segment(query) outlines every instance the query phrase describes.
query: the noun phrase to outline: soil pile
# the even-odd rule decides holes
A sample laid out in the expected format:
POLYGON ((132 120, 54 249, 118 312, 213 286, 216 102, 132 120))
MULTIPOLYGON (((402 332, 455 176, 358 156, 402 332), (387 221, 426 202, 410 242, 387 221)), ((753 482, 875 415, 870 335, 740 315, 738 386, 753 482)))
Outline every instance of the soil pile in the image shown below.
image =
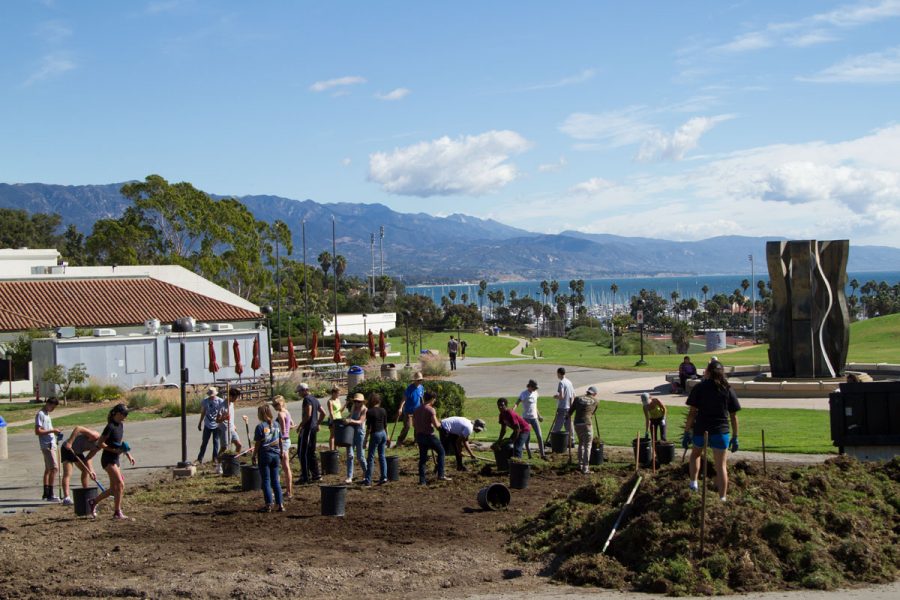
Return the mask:
POLYGON ((706 518, 705 556, 699 556, 701 496, 688 489, 687 465, 663 469, 655 475, 645 474, 628 516, 604 556, 599 553, 634 483, 634 475, 623 469, 605 469, 603 475, 561 499, 548 503, 536 517, 515 526, 511 549, 524 559, 547 561, 546 574, 566 583, 679 595, 691 593, 715 594, 797 588, 828 589, 846 585, 894 581, 900 571, 900 457, 886 464, 867 464, 840 456, 815 467, 769 468, 767 476, 757 464, 740 462, 729 469, 730 481, 728 502, 721 502, 714 490, 713 468, 711 462, 706 518))

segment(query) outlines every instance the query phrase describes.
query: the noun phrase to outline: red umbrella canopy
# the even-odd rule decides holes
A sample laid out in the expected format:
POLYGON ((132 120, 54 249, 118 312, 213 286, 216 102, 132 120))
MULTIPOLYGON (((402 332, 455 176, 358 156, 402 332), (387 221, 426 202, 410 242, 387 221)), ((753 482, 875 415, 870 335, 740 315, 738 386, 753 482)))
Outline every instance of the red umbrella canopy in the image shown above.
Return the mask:
POLYGON ((232 347, 235 361, 234 369, 236 374, 240 377, 243 373, 244 367, 241 361, 241 357, 240 348, 238 341, 234 340, 232 347))
POLYGON ((370 329, 368 332, 368 345, 370 357, 373 358, 376 356, 374 334, 370 329))
POLYGON ((343 362, 343 358, 341 352, 341 346, 340 335, 336 330, 334 340, 334 355, 333 359, 335 363, 339 363, 343 362))
POLYGON ((387 354, 386 347, 385 335, 383 329, 380 329, 379 334, 378 350, 380 357, 384 360, 387 354))
POLYGON ((208 343, 209 362, 208 371, 214 374, 217 373, 220 368, 217 362, 217 359, 213 341, 212 338, 209 338, 208 343))
POLYGON ((293 341, 291 335, 288 338, 288 367, 290 371, 296 371, 298 367, 294 349, 293 341))
POLYGON ((311 347, 309 350, 309 354, 310 360, 315 360, 317 356, 318 338, 318 331, 314 329, 312 336, 311 347))
POLYGON ((259 335, 254 340, 252 351, 251 369, 255 372, 255 371, 259 370, 261 365, 260 360, 260 348, 259 335))

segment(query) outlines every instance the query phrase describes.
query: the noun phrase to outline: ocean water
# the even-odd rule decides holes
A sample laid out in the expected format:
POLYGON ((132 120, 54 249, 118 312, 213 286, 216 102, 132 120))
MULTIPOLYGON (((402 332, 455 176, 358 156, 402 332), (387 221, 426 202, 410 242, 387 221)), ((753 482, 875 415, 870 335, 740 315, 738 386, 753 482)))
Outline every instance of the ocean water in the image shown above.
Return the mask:
MULTIPOLYGON (((695 298, 701 302, 705 299, 701 288, 705 285, 709 287, 708 297, 721 293, 729 295, 740 286, 743 279, 751 280, 751 273, 741 275, 709 275, 673 277, 617 278, 585 279, 585 294, 587 306, 617 304, 626 303, 642 289, 653 290, 668 300, 673 291, 678 291, 680 299, 695 298), (619 287, 614 300, 610 287, 614 283, 619 287)), ((478 284, 469 284, 407 286, 407 292, 431 297, 434 302, 439 304, 441 297, 447 295, 451 289, 456 290, 458 303, 463 293, 468 294, 468 302, 478 302, 478 284)), ((519 298, 528 295, 541 300, 540 281, 520 281, 516 282, 494 282, 488 284, 488 291, 502 289, 508 302, 510 291, 515 290, 519 298)), ((900 271, 882 272, 848 272, 848 282, 855 278, 861 286, 871 280, 878 282, 884 281, 891 285, 900 284, 900 271)), ((558 293, 569 294, 568 280, 559 281, 560 287, 558 293)), ((754 281, 768 278, 768 273, 755 273, 754 281)), ((747 292, 749 297, 756 288, 754 282, 747 292)), ((845 293, 849 296, 853 290, 848 286, 845 293)))

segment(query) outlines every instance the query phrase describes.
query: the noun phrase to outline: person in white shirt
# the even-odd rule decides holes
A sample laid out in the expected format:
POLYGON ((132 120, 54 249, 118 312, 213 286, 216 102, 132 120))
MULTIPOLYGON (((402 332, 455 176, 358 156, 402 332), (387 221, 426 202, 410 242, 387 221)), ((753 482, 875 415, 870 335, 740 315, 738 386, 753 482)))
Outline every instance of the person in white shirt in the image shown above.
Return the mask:
POLYGON ((560 431, 565 428, 568 440, 566 445, 570 449, 573 445, 573 426, 571 417, 569 415, 569 410, 574 399, 575 395, 573 384, 566 376, 566 369, 560 366, 557 370, 557 376, 559 380, 558 390, 554 397, 557 401, 557 408, 554 422, 551 428, 551 433, 560 431))
POLYGON ((473 422, 463 417, 448 417, 441 420, 440 439, 447 455, 452 452, 456 455, 457 471, 466 471, 462 457, 463 448, 474 459, 476 458, 469 445, 468 440, 473 432, 480 432, 484 430, 486 424, 481 419, 477 419, 473 422))
POLYGON ((59 500, 54 491, 54 481, 59 470, 57 458, 57 450, 58 436, 62 433, 60 429, 53 427, 50 413, 58 406, 58 400, 54 398, 49 398, 35 416, 34 434, 38 436, 45 467, 43 477, 43 494, 42 499, 52 502, 58 502, 59 500))
MULTIPOLYGON (((543 442, 543 438, 540 423, 543 419, 540 415, 538 409, 538 385, 534 379, 528 381, 525 391, 521 392, 516 403, 515 408, 522 404, 522 416, 531 426, 535 434, 538 441, 538 447, 541 458, 546 460, 546 455, 543 442)), ((528 457, 531 458, 531 452, 530 447, 526 447, 528 457)))

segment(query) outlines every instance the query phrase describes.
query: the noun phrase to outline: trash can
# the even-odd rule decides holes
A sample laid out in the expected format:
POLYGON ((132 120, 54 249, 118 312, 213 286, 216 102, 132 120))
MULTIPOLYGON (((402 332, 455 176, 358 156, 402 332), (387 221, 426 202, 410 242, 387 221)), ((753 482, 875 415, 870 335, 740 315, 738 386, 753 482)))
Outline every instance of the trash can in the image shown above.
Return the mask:
POLYGON ((396 380, 400 380, 397 372, 396 364, 392 363, 386 363, 381 365, 381 376, 383 379, 396 380))
POLYGON ((352 391, 357 385, 364 381, 365 377, 365 373, 361 366, 352 366, 348 371, 347 375, 348 391, 352 391))
POLYGON ((0 415, 0 460, 4 460, 8 459, 8 441, 7 424, 4 419, 0 415))

